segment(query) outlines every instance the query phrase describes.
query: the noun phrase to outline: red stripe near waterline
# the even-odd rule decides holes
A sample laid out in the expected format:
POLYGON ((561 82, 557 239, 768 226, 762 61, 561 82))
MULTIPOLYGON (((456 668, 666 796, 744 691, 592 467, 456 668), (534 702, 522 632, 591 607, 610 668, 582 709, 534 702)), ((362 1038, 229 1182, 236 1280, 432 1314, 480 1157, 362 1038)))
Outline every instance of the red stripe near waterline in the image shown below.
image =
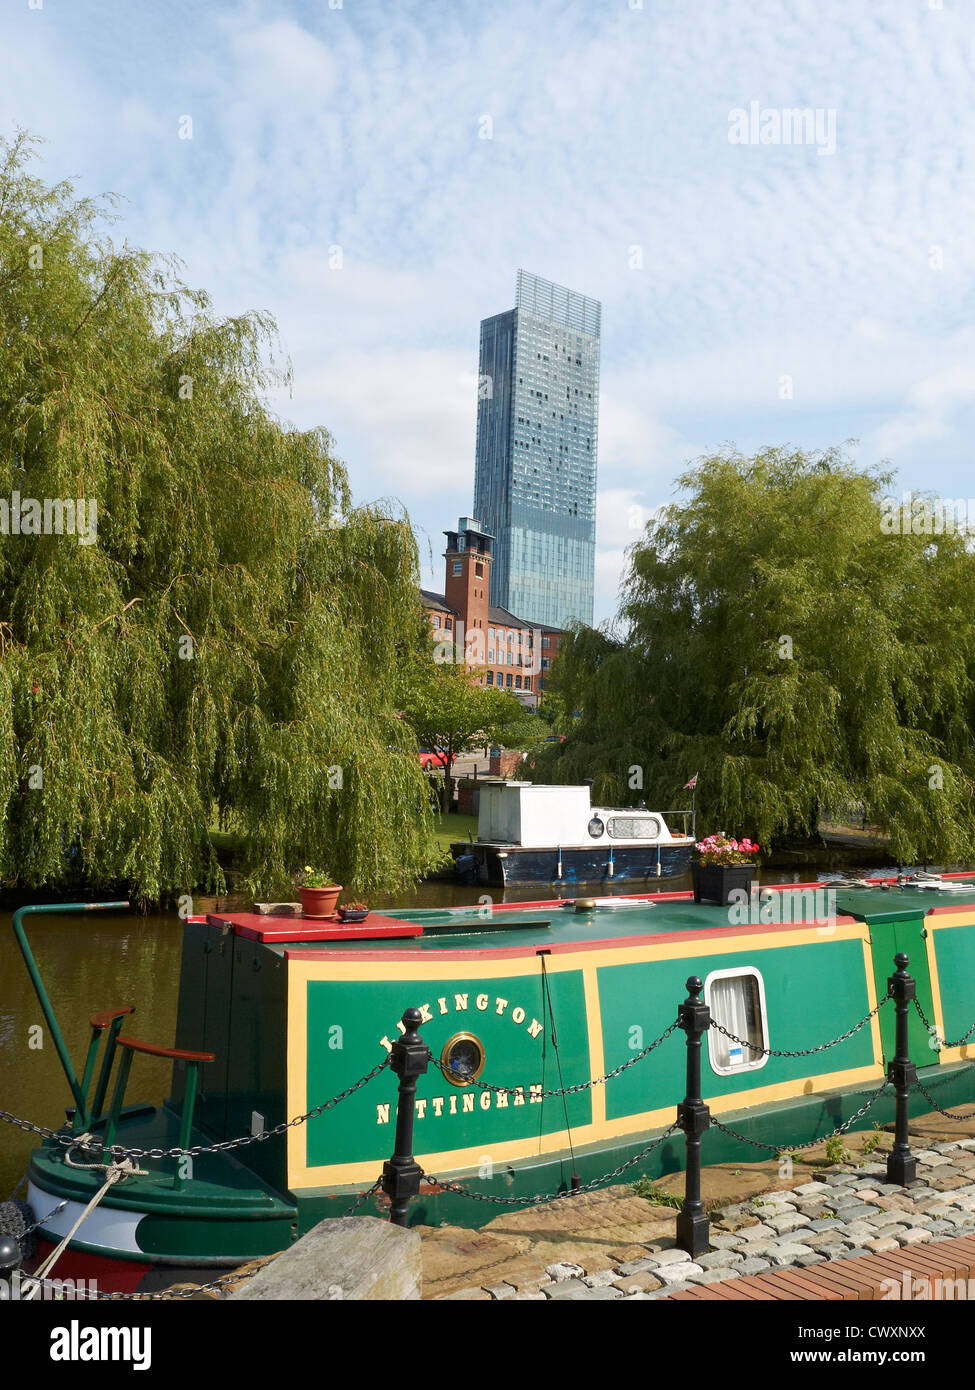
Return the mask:
MULTIPOLYGON (((95 1281, 97 1292, 136 1292, 143 1277, 158 1267, 142 1261, 129 1261, 72 1249, 68 1246, 59 1257, 50 1276, 51 1280, 95 1281)), ((37 1252, 34 1258, 25 1265, 25 1273, 31 1273, 41 1265, 55 1247, 53 1243, 39 1236, 37 1252)))

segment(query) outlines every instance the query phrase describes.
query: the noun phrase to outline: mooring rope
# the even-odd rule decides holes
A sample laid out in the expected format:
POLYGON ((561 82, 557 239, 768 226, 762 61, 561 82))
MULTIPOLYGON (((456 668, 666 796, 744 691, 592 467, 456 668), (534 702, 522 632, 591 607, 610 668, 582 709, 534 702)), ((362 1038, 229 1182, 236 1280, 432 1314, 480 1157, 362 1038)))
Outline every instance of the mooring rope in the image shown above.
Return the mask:
POLYGON ((73 1148, 80 1147, 83 1151, 90 1149, 99 1143, 97 1136, 89 1132, 78 1135, 76 1142, 66 1149, 64 1157, 65 1166, 75 1169, 91 1171, 100 1170, 107 1173, 117 1166, 125 1167, 124 1176, 150 1176, 150 1170, 138 1168, 130 1158, 124 1158, 120 1164, 112 1163, 79 1163, 72 1160, 70 1156, 73 1148))

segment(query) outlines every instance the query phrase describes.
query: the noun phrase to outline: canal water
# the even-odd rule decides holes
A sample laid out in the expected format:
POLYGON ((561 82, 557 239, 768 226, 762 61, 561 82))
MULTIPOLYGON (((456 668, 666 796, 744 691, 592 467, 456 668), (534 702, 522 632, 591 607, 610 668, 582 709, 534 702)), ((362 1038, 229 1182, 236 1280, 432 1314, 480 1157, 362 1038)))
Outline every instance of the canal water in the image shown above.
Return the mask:
MULTIPOLYGON (((125 1031, 165 1046, 174 1041, 183 924, 175 912, 145 915, 126 913, 45 915, 27 919, 28 936, 76 1070, 81 1071, 90 1034, 89 1015, 98 1010, 130 1004, 137 1010, 125 1031)), ((64 1123, 70 1093, 14 937, 9 913, 0 914, 0 1107, 20 1118, 55 1129, 64 1123)), ((18 1188, 37 1137, 0 1121, 0 1201, 6 1200, 18 1188)), ((477 901, 479 889, 441 882, 424 882, 411 893, 393 899, 374 896, 370 902, 375 908, 461 906, 477 901)), ((134 1061, 129 1093, 154 1104, 162 1100, 169 1090, 170 1063, 140 1055, 134 1061)), ((494 901, 525 901, 549 896, 545 885, 527 885, 491 895, 494 901)), ((193 904, 194 913, 246 905, 234 900, 198 899, 193 904)), ((661 880, 660 889, 674 891, 690 888, 690 875, 661 880)), ((763 882, 799 881, 800 873, 763 871, 763 882)), ((652 889, 652 885, 618 884, 618 893, 652 889)), ((803 867, 800 878, 808 882, 820 876, 814 867, 803 867)), ((857 869, 858 874, 897 872, 887 867, 874 870, 857 869)), ((606 896, 607 888, 589 889, 606 896)))

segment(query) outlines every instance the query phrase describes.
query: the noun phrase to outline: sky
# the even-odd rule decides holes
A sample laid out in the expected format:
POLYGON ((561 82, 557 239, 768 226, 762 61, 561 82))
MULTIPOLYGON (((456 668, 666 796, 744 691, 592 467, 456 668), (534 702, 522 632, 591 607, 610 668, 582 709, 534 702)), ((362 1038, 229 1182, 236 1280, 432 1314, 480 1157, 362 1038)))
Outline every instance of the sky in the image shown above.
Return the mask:
POLYGON ((821 449, 850 440, 857 463, 892 467, 898 484, 959 499, 975 493, 968 443, 975 431, 975 168, 975 13, 969 0, 493 0, 111 0, 0 0, 0 135, 21 126, 44 138, 42 176, 74 178, 81 193, 122 195, 117 237, 182 259, 186 283, 208 289, 219 314, 270 311, 294 370, 293 388, 271 402, 285 421, 328 428, 360 502, 390 496, 405 505, 418 533, 424 585, 443 590, 442 531, 472 512, 479 320, 512 307, 519 266, 603 302, 595 620, 613 616, 627 548, 694 458, 731 444, 747 452, 775 444, 821 449), (783 110, 810 112, 795 128, 783 110))

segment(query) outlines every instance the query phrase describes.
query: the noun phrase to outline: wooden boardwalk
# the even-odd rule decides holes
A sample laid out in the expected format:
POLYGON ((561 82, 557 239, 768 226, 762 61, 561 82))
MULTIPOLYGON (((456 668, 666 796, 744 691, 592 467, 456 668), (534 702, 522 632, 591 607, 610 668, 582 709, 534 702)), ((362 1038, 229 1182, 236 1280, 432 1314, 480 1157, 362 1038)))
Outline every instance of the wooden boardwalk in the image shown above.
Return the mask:
POLYGON ((717 1300, 738 1301, 852 1301, 911 1298, 929 1300, 966 1299, 969 1294, 969 1279, 975 1297, 975 1237, 970 1236, 940 1241, 916 1243, 893 1252, 826 1261, 807 1266, 712 1282, 660 1297, 659 1301, 717 1300), (965 1281, 963 1288, 953 1281, 965 1281))

